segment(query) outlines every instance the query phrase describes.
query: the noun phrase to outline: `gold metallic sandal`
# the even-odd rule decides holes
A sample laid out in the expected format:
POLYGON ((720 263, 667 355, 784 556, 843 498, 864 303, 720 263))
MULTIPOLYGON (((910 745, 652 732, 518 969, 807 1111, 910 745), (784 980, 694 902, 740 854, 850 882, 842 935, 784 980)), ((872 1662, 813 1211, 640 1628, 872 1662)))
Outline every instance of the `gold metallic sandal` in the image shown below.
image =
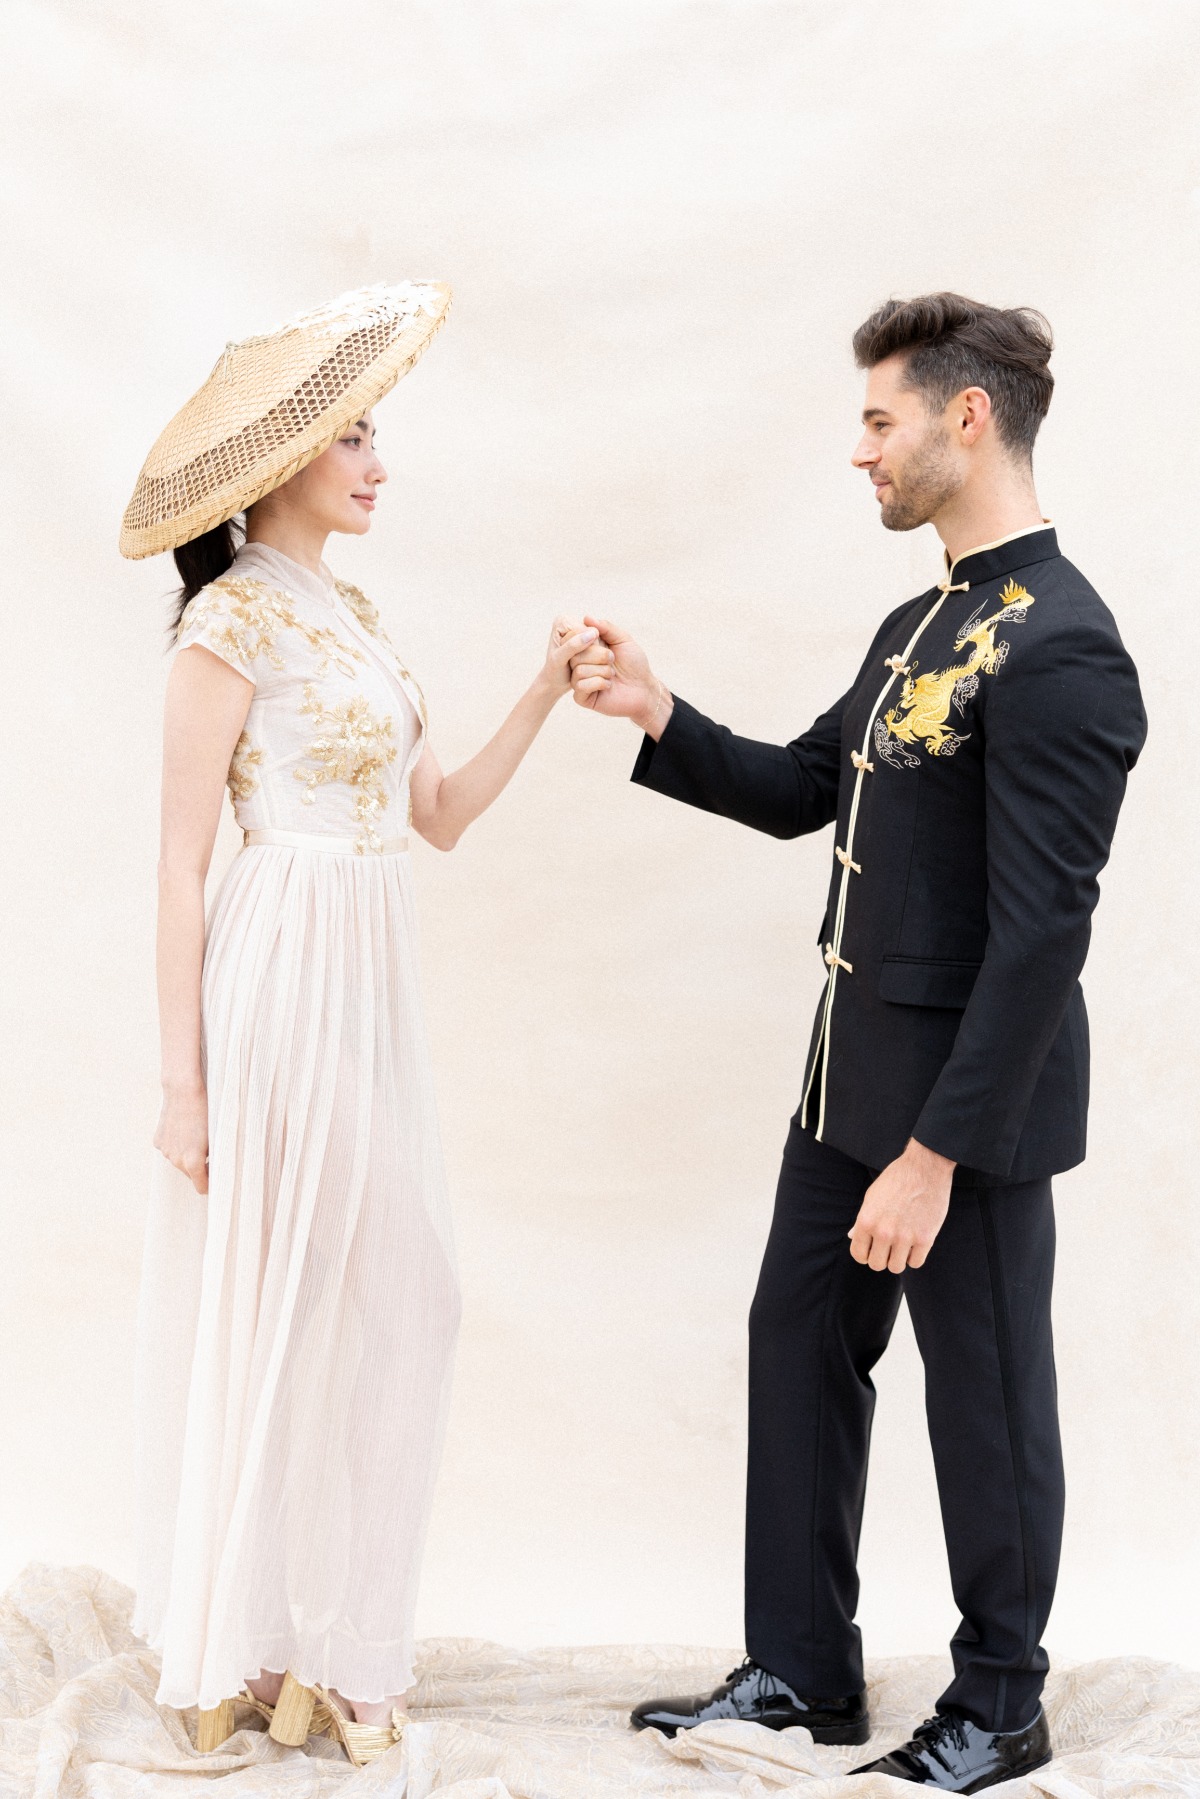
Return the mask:
POLYGON ((278 1701, 272 1709, 259 1702, 269 1720, 269 1733, 273 1740, 287 1746, 302 1747, 310 1735, 330 1735, 331 1709, 326 1696, 319 1696, 319 1689, 306 1687, 289 1672, 285 1676, 278 1701))
POLYGON ((234 1732, 236 1727, 234 1699, 225 1699, 214 1708, 199 1709, 195 1746, 198 1752, 204 1754, 214 1753, 234 1732))
POLYGON ((196 1746, 199 1753, 213 1753, 236 1731, 236 1707, 246 1705, 270 1722, 274 1709, 250 1693, 247 1688, 235 1697, 225 1700, 213 1708, 201 1709, 198 1714, 196 1746))
POLYGON ((402 1739, 406 1721, 406 1715, 398 1709, 393 1709, 391 1723, 386 1725, 375 1725, 360 1723, 345 1716, 325 1689, 318 1689, 329 1711, 330 1719, 328 1734, 340 1742, 352 1765, 362 1767, 377 1760, 402 1739))

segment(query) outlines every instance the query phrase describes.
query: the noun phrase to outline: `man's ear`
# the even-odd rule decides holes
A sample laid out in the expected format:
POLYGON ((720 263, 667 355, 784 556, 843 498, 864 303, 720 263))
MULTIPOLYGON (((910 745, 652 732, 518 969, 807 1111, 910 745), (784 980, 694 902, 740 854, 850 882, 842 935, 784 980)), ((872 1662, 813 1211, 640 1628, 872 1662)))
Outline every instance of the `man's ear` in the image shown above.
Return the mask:
POLYGON ((992 402, 986 390, 980 387, 970 387, 963 391, 951 404, 951 415, 958 431, 960 442, 968 448, 978 442, 992 416, 992 402))

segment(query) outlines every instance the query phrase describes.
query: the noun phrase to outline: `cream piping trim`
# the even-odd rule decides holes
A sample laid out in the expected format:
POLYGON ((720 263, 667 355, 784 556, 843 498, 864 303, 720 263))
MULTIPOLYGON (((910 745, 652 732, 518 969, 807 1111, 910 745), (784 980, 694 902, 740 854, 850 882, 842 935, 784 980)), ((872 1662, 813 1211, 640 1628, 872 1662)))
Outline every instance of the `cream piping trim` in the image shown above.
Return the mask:
MULTIPOLYGON (((818 1057, 821 1062, 821 1086, 816 1138, 823 1142, 826 1102, 826 1087, 833 1001, 839 967, 845 967, 841 954, 855 828, 874 724, 898 675, 893 669, 879 694, 866 724, 852 799, 845 846, 847 860, 843 864, 833 933, 830 947, 837 961, 830 965, 821 1026, 813 1056, 813 1062, 801 1107, 801 1124, 806 1127, 809 1100, 818 1057)), ((907 664, 915 646, 944 603, 947 593, 941 592, 936 602, 917 626, 900 659, 901 664, 907 664)), ((890 668, 895 657, 886 663, 890 668)))
POLYGON ((826 1107, 826 1088, 833 1001, 839 966, 846 967, 840 956, 855 830, 864 773, 874 765, 867 761, 874 724, 902 665, 907 664, 915 646, 944 603, 947 592, 961 590, 950 586, 955 568, 968 557, 1003 545, 1052 526, 1052 519, 1044 517, 1040 524, 1024 528, 992 542, 974 546, 951 562, 944 551, 946 574, 938 599, 917 628, 901 656, 887 659, 887 665, 893 671, 879 696, 867 722, 861 751, 855 765, 857 772, 848 827, 831 950, 837 959, 829 968, 821 1026, 813 1056, 813 1062, 801 1107, 801 1125, 806 1126, 813 1079, 818 1058, 821 1063, 821 1085, 816 1139, 822 1142, 826 1107))
POLYGON ((1049 518, 1043 518, 1040 524, 1023 528, 1018 531, 990 542, 975 546, 960 555, 951 562, 946 551, 942 551, 948 579, 952 576, 955 567, 962 561, 969 557, 999 547, 1023 537, 1052 527, 1053 521, 1049 518))

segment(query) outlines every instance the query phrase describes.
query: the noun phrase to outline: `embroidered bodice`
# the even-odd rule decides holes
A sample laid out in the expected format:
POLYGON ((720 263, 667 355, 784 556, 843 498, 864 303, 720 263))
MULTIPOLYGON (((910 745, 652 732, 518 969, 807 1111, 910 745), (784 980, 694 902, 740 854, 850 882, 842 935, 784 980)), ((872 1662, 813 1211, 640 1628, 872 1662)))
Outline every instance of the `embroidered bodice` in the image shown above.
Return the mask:
POLYGON ((265 544, 245 544, 227 574, 203 589, 187 605, 177 633, 178 648, 201 644, 255 684, 250 709, 229 770, 228 785, 237 821, 245 830, 274 829, 352 839, 357 852, 371 854, 405 832, 410 821, 409 780, 425 742, 426 718, 422 694, 382 629, 376 609, 357 588, 335 580, 324 567, 316 575, 265 544))

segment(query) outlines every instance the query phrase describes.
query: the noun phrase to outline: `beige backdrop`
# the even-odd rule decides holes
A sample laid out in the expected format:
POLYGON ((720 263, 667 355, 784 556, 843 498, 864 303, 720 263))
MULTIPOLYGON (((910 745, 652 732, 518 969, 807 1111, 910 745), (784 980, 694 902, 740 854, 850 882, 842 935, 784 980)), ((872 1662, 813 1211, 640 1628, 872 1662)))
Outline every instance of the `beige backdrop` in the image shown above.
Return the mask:
MULTIPOLYGON (((1107 872, 1087 981, 1096 1045, 1091 1158, 1060 1185, 1059 1355, 1070 1491, 1063 1585, 1049 1640, 1072 1656, 1136 1650, 1198 1661, 1197 1447, 1195 778, 1197 13, 1190 4, 651 4, 421 4, 358 9, 326 0, 7 0, 3 24, 4 498, 3 1358, 0 1577, 33 1556, 130 1572, 131 1332, 158 1076, 151 958, 166 561, 127 566, 114 552, 119 515, 150 440, 232 338, 366 280, 433 275, 456 285, 456 310, 428 358, 380 411, 381 444, 393 476, 370 540, 334 543, 333 566, 371 593, 427 689, 438 752, 453 763, 475 748, 534 672, 553 611, 597 606, 638 631, 674 687, 733 726, 782 740, 842 691, 878 618, 935 574, 934 537, 888 537, 849 458, 860 400, 848 335, 881 297, 943 285, 1046 310, 1056 328, 1058 393, 1038 454, 1039 491, 1070 553, 1113 605, 1143 674, 1152 728, 1107 872)), ((822 968, 814 944, 831 843, 778 844, 630 788, 635 733, 563 705, 506 798, 450 858, 417 848, 428 1003, 466 1286, 466 1334, 419 1616, 421 1630, 528 1640, 739 1641, 745 1319, 822 968)), ((865 1542, 863 1620, 873 1652, 939 1648, 953 1624, 913 1344, 905 1324, 884 1367, 865 1542)))

